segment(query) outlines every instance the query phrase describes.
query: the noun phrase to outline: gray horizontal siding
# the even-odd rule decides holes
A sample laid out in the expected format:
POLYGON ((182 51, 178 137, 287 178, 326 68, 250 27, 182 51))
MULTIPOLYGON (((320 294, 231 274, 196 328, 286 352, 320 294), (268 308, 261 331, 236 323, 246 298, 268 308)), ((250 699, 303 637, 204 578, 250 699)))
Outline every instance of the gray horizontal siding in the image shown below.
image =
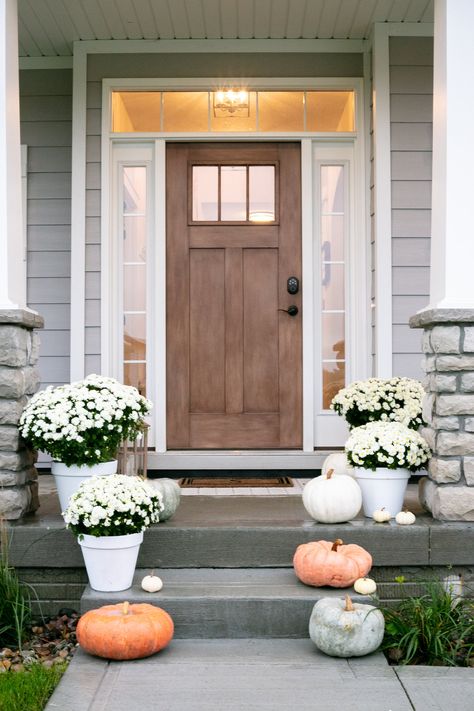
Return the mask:
POLYGON ((71 152, 72 82, 72 72, 68 70, 29 70, 20 72, 20 103, 21 141, 28 146, 27 207, 27 296, 30 307, 39 312, 45 319, 45 327, 41 334, 41 343, 39 365, 43 388, 48 384, 58 384, 69 381, 70 319, 70 296, 71 152))
POLYGON ((432 38, 394 37, 390 39, 390 57, 392 212, 392 302, 393 373, 422 379, 420 333, 409 329, 408 322, 410 316, 428 305, 429 297, 429 276, 431 221, 432 133, 433 49, 432 38))

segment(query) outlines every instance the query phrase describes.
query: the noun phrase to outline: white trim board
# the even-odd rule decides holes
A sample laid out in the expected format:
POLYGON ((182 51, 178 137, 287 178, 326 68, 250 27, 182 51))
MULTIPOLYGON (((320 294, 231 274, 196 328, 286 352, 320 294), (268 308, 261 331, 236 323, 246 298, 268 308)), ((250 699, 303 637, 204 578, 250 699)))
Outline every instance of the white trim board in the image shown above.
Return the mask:
MULTIPOLYGON (((303 452, 298 453, 312 456, 316 440, 314 427, 315 419, 315 308, 314 231, 314 164, 313 147, 316 139, 320 147, 327 146, 325 150, 339 155, 340 151, 349 150, 352 163, 350 181, 353 186, 350 213, 353 224, 349 261, 357 272, 350 280, 351 287, 348 298, 353 301, 352 312, 354 326, 347 330, 351 345, 351 362, 350 377, 363 378, 369 374, 368 290, 354 285, 366 285, 365 273, 368 268, 367 246, 365 237, 368 233, 366 226, 364 107, 363 81, 359 78, 313 79, 298 78, 280 79, 252 79, 252 85, 265 88, 268 84, 281 89, 300 87, 309 89, 322 87, 346 88, 356 91, 356 125, 358 133, 335 134, 285 133, 262 134, 256 133, 180 133, 114 134, 110 132, 111 90, 130 86, 158 90, 164 87, 210 88, 213 78, 149 80, 104 79, 102 98, 102 204, 101 221, 102 247, 101 306, 102 372, 116 377, 120 374, 114 353, 118 353, 117 344, 113 347, 114 322, 117 306, 111 286, 111 226, 113 219, 110 195, 110 169, 114 148, 154 145, 155 175, 155 241, 150 253, 154 252, 155 292, 152 296, 155 326, 152 330, 154 341, 148 345, 155 354, 156 378, 151 384, 150 397, 155 403, 152 437, 157 452, 172 456, 166 450, 166 315, 165 186, 165 141, 230 141, 296 140, 302 143, 301 161, 302 177, 302 230, 303 362, 303 390, 306 394, 303 404, 303 452), (366 332, 367 338, 356 338, 359 331, 366 332)), ((336 446, 345 439, 345 428, 333 413, 325 412, 319 422, 324 422, 325 432, 333 426, 339 435, 330 443, 336 446)))
POLYGON ((148 469, 167 470, 173 471, 180 470, 261 470, 298 469, 302 470, 315 469, 320 469, 326 457, 337 450, 333 449, 322 449, 310 453, 306 452, 293 450, 277 452, 273 451, 253 451, 223 452, 222 450, 196 451, 185 450, 162 453, 148 452, 148 469))

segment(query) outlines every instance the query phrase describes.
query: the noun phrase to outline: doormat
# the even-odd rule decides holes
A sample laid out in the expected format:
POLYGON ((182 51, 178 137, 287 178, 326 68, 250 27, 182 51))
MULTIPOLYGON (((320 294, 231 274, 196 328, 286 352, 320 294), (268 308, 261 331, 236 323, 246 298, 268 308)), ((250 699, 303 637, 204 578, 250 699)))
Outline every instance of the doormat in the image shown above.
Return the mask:
POLYGON ((212 477, 208 478, 192 477, 188 477, 184 478, 179 481, 181 488, 237 488, 278 487, 293 487, 293 480, 289 477, 285 476, 283 477, 253 478, 223 477, 212 477))

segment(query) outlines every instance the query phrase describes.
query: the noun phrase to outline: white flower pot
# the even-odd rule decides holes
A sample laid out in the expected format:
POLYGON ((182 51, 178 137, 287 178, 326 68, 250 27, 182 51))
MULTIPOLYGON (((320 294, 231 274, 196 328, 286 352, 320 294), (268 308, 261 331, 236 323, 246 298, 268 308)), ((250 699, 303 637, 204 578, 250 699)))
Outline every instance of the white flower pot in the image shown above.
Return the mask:
POLYGON ((74 465, 68 466, 61 462, 53 461, 51 467, 58 493, 60 503, 61 511, 65 511, 68 505, 70 496, 76 492, 82 482, 83 481, 93 476, 105 476, 117 473, 117 459, 112 461, 91 465, 74 465))
POLYGON ((92 589, 103 592, 112 592, 124 590, 131 588, 140 546, 143 540, 143 532, 125 535, 96 537, 85 534, 81 540, 77 539, 81 547, 86 568, 92 589))
POLYGON ((378 468, 374 471, 369 469, 354 467, 353 474, 361 489, 364 514, 367 517, 372 517, 374 511, 382 508, 391 513, 392 518, 402 509, 405 492, 411 472, 407 469, 399 468, 395 470, 382 467, 378 468))

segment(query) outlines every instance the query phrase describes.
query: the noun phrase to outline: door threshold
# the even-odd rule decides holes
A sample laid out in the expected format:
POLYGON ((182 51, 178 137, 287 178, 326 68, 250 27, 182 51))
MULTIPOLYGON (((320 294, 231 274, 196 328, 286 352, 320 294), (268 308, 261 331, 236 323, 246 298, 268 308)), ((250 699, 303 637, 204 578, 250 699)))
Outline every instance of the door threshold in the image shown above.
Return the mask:
POLYGON ((212 450, 191 450, 169 451, 163 453, 149 452, 148 457, 148 466, 150 470, 158 469, 179 470, 217 470, 221 469, 246 470, 267 470, 320 469, 326 457, 337 450, 337 448, 329 448, 325 450, 319 449, 317 451, 307 452, 300 450, 240 450, 234 451, 212 450))

